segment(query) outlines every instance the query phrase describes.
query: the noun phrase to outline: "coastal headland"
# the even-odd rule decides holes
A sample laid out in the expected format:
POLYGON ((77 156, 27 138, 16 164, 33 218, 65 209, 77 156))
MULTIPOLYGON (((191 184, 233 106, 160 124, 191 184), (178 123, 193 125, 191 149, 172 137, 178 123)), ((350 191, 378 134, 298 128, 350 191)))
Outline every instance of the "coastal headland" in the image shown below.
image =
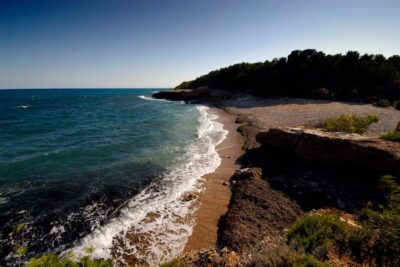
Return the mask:
MULTIPOLYGON (((182 257, 190 266, 260 266, 251 264, 276 260, 281 257, 298 257, 298 253, 288 240, 288 231, 298 220, 312 216, 329 216, 336 217, 350 227, 361 227, 357 212, 369 203, 383 203, 385 198, 380 188, 380 177, 386 174, 399 175, 400 157, 400 144, 379 138, 383 134, 396 128, 400 118, 400 111, 393 108, 383 108, 364 103, 345 102, 288 98, 260 98, 243 94, 231 94, 205 89, 199 90, 171 90, 153 95, 153 97, 202 103, 213 107, 212 111, 219 115, 218 119, 229 132, 228 137, 217 149, 223 162, 215 173, 205 176, 205 189, 198 199, 198 211, 193 234, 189 239, 182 257), (371 125, 363 135, 339 132, 331 133, 317 127, 323 120, 345 114, 352 114, 358 116, 376 115, 380 121, 371 125)), ((352 257, 343 255, 335 251, 311 257, 342 266, 362 264, 352 257)), ((362 261, 368 257, 363 255, 362 261)), ((371 254, 369 260, 374 260, 371 254)))

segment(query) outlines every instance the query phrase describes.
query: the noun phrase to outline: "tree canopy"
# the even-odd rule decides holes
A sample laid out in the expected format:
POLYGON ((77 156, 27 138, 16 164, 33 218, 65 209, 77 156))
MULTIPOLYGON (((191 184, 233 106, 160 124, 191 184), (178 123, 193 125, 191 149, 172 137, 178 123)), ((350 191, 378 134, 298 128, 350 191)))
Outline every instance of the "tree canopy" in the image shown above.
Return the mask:
POLYGON ((213 71, 192 81, 183 82, 176 88, 196 88, 205 87, 225 90, 236 93, 247 93, 264 97, 293 97, 327 99, 338 99, 372 101, 384 98, 391 100, 400 99, 400 56, 396 55, 386 58, 382 55, 373 55, 367 54, 361 55, 355 51, 350 51, 345 54, 328 55, 320 51, 312 49, 305 50, 295 50, 286 57, 278 58, 268 61, 257 63, 241 63, 213 71))

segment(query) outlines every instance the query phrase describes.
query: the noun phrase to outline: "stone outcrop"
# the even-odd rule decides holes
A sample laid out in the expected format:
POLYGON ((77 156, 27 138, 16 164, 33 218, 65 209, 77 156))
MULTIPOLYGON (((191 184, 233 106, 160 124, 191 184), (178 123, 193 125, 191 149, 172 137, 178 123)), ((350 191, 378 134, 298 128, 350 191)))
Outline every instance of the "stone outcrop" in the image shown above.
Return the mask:
POLYGON ((278 240, 284 229, 289 226, 298 218, 303 214, 301 208, 294 202, 281 192, 271 188, 268 182, 261 177, 262 173, 260 168, 246 168, 236 172, 231 181, 232 189, 232 195, 229 210, 226 215, 221 221, 220 225, 219 244, 234 250, 242 252, 250 249, 261 241, 268 237, 278 240))
POLYGON ((380 174, 391 174, 400 177, 400 143, 397 143, 376 138, 367 137, 355 134, 332 133, 316 129, 296 128, 273 128, 266 132, 257 133, 256 140, 264 146, 279 151, 289 151, 306 162, 310 162, 318 164, 326 164, 332 167, 353 166, 356 168, 362 168, 370 170, 380 174))
POLYGON ((203 99, 207 99, 209 98, 211 94, 210 90, 206 89, 202 89, 194 90, 187 89, 183 90, 173 90, 157 92, 158 93, 153 94, 153 97, 159 99, 163 99, 177 101, 190 101, 203 99))

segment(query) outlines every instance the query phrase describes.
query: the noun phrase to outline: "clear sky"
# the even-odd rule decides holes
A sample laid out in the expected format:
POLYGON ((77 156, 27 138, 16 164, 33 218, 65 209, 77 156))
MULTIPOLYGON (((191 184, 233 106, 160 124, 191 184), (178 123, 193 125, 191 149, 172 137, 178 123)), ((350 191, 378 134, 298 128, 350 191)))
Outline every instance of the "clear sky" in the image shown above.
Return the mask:
POLYGON ((184 80, 189 80, 218 68, 241 62, 256 62, 283 56, 296 49, 314 48, 329 53, 343 53, 349 50, 357 50, 362 53, 379 53, 389 56, 400 53, 400 0, 240 0, 67 0, 63 1, 55 0, 0 0, 0 88, 125 87, 172 87, 184 80))

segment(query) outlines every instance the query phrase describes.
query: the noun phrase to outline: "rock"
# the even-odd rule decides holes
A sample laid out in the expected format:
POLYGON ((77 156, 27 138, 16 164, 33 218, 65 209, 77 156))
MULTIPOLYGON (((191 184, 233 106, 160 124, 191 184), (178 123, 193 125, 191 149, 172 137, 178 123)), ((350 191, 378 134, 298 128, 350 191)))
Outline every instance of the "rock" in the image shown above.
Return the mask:
POLYGON ((251 120, 247 119, 249 118, 243 115, 238 115, 235 120, 235 123, 240 124, 245 123, 247 123, 251 120))
POLYGON ((262 174, 262 170, 259 168, 242 168, 244 169, 237 170, 234 175, 233 178, 233 179, 238 180, 244 180, 250 178, 261 178, 262 174))
POLYGON ((186 90, 174 90, 164 91, 158 92, 152 95, 155 98, 160 99, 164 99, 178 101, 191 101, 196 100, 207 99, 210 97, 211 93, 209 89, 200 89, 192 90, 188 89, 186 90))
POLYGON ((181 200, 184 202, 188 202, 193 200, 197 198, 197 195, 193 193, 188 193, 184 195, 183 196, 181 200))
POLYGON ((224 181, 225 182, 222 182, 223 187, 224 186, 228 186, 230 184, 228 183, 224 181))
POLYGON ((221 263, 221 258, 219 254, 220 253, 215 252, 211 253, 208 257, 208 262, 213 264, 214 265, 220 265, 221 263))
POLYGON ((244 138, 244 142, 243 149, 247 150, 255 148, 257 148, 261 145, 256 141, 255 137, 260 130, 260 127, 256 124, 252 122, 251 123, 249 122, 250 123, 245 123, 238 127, 237 130, 244 138))
POLYGON ((277 153, 284 151, 292 153, 302 160, 308 163, 321 164, 326 164, 333 168, 337 167, 348 166, 367 169, 382 174, 391 174, 396 176, 400 176, 400 143, 390 142, 382 139, 362 136, 355 134, 343 134, 326 132, 321 130, 300 128, 272 128, 268 131, 258 133, 256 137, 257 142, 277 153))
POLYGON ((197 251, 193 251, 183 256, 185 260, 186 264, 185 266, 196 267, 237 267, 241 266, 240 263, 240 257, 233 251, 228 250, 230 249, 224 248, 221 250, 217 250, 213 248, 209 248, 211 249, 197 251))
MULTIPOLYGON (((228 248, 241 253, 253 247, 267 236, 277 236, 282 232, 284 228, 288 228, 293 222, 303 214, 302 210, 296 203, 286 196, 280 191, 272 189, 267 181, 262 178, 262 170, 258 168, 245 168, 237 171, 232 178, 233 179, 232 194, 229 206, 230 207, 225 217, 221 219, 219 239, 219 245, 228 247, 228 248)), ((231 260, 236 257, 232 253, 231 260)))
POLYGON ((211 90, 207 88, 201 88, 197 89, 177 89, 165 91, 158 92, 152 95, 155 98, 159 99, 163 99, 177 101, 210 101, 227 99, 232 97, 232 95, 226 92, 220 90, 214 89, 211 90))
POLYGON ((226 257, 224 266, 229 267, 234 267, 239 266, 239 258, 234 251, 231 251, 226 257))
POLYGON ((395 131, 400 131, 400 121, 399 121, 395 129, 395 131))
POLYGON ((224 254, 225 254, 229 253, 229 249, 227 247, 223 247, 220 252, 224 254))

